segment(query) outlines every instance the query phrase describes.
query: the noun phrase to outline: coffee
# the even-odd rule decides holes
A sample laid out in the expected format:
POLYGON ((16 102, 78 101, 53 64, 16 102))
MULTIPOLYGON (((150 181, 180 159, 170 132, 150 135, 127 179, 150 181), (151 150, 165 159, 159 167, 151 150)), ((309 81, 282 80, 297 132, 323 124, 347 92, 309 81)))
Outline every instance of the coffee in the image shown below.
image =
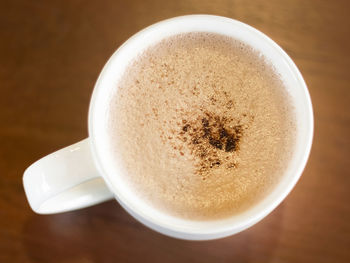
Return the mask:
POLYGON ((124 172, 121 179, 125 181, 133 192, 157 210, 176 217, 198 220, 208 220, 225 218, 240 213, 255 204, 270 192, 284 173, 292 153, 295 139, 295 119, 293 106, 282 81, 270 63, 259 53, 249 46, 235 39, 214 33, 192 32, 166 38, 150 47, 137 57, 127 68, 116 85, 116 91, 111 98, 108 116, 108 130, 109 154, 119 163, 123 164, 124 172))

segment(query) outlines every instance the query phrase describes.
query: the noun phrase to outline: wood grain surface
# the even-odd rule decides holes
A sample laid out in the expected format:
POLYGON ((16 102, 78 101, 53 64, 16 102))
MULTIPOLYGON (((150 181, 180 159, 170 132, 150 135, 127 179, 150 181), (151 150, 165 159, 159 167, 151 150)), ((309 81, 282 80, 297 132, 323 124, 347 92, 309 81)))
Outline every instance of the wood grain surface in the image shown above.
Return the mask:
POLYGON ((350 262, 350 176, 349 172, 350 136, 350 38, 349 1, 315 1, 295 0, 291 1, 241 0, 186 0, 164 1, 160 0, 62 1, 1 1, 0 6, 0 262, 75 262, 79 263, 104 262, 350 262), (165 18, 192 13, 206 13, 226 16, 240 20, 253 26, 268 35, 284 48, 298 66, 308 85, 313 102, 315 118, 315 137, 310 159, 301 179, 293 191, 275 211, 262 221, 248 230, 231 237, 213 241, 192 242, 173 239, 149 230, 129 216, 117 203, 113 201, 78 211, 55 215, 43 216, 34 214, 27 204, 22 185, 22 174, 26 167, 39 158, 53 151, 87 137, 87 113, 90 97, 95 81, 105 62, 117 47, 133 34, 146 26, 165 18))

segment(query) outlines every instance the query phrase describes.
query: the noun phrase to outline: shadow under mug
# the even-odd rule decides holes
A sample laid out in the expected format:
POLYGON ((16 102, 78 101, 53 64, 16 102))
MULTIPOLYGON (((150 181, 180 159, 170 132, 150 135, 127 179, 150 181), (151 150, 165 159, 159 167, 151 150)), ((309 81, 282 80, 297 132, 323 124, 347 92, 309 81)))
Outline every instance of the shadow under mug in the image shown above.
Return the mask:
POLYGON ((291 59, 278 45, 265 35, 257 30, 241 22, 224 17, 209 15, 188 15, 165 20, 150 26, 131 37, 114 53, 104 67, 96 83, 90 103, 89 116, 89 138, 44 157, 33 164, 25 171, 23 178, 24 189, 31 208, 37 213, 42 214, 58 213, 77 209, 93 205, 114 198, 134 217, 142 223, 154 230, 166 235, 178 238, 192 240, 208 240, 228 236, 239 232, 258 222, 279 205, 292 189, 300 177, 305 166, 311 149, 313 133, 313 114, 311 102, 307 87, 299 71, 291 59), (151 45, 167 37, 177 34, 188 32, 212 32, 229 36, 246 43, 263 54, 272 64, 280 75, 291 98, 295 107, 297 130, 296 142, 292 157, 284 174, 275 188, 264 198, 255 205, 246 211, 226 219, 209 221, 197 221, 175 218, 160 212, 145 203, 133 194, 123 181, 115 175, 113 161, 110 156, 104 154, 108 144, 106 137, 106 113, 108 109, 108 99, 117 86, 118 79, 131 61, 141 52, 151 45))

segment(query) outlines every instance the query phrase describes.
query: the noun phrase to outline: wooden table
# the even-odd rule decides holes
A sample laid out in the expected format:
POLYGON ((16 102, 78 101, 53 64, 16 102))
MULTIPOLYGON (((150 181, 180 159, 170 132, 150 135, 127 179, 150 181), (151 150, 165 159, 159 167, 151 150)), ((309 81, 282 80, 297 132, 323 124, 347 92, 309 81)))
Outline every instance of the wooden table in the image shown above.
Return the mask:
POLYGON ((20 1, 1 1, 0 11, 0 262, 82 262, 319 262, 350 262, 350 176, 349 172, 350 140, 350 71, 350 22, 348 14, 350 7, 349 1, 307 1, 303 0, 283 1, 178 0, 174 1, 151 0, 69 1, 20 1), (146 26, 163 19, 191 13, 210 13, 234 18, 250 24, 268 35, 284 48, 299 67, 309 87, 314 107, 315 121, 315 134, 311 157, 300 181, 290 195, 272 214, 250 229, 231 237, 214 241, 192 242, 173 239, 149 230, 129 216, 117 203, 112 201, 79 211, 47 216, 36 215, 29 209, 22 186, 22 174, 26 167, 39 158, 55 150, 87 137, 87 110, 92 89, 102 67, 114 50, 133 34, 146 26))

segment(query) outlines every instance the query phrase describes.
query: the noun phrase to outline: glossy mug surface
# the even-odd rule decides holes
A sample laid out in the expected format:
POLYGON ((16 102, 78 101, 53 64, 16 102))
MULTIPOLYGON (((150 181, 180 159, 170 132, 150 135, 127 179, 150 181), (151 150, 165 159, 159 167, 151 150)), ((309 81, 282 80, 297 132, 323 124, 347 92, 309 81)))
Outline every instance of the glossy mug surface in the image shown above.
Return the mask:
POLYGON ((299 71, 291 59, 278 45, 265 35, 257 30, 245 24, 235 20, 223 17, 208 15, 189 15, 165 20, 155 24, 137 33, 124 43, 112 56, 102 70, 94 89, 89 110, 89 138, 85 140, 60 150, 43 158, 32 165, 26 170, 23 179, 25 191, 30 205, 35 212, 45 214, 62 212, 77 209, 96 204, 114 197, 130 214, 142 223, 156 231, 172 237, 193 240, 208 240, 228 236, 244 230, 261 220, 280 204, 292 189, 300 177, 305 166, 311 149, 313 133, 313 116, 311 100, 305 83, 299 71), (263 54, 272 64, 280 75, 292 100, 296 113, 297 136, 293 155, 284 174, 277 185, 266 197, 246 211, 228 218, 209 221, 200 221, 188 220, 169 216, 140 202, 117 176, 113 176, 113 159, 106 154, 107 142, 103 135, 106 128, 106 115, 109 105, 109 94, 116 89, 118 79, 132 60, 141 52, 151 45, 167 37, 186 32, 211 32, 229 36, 244 42, 263 54))

